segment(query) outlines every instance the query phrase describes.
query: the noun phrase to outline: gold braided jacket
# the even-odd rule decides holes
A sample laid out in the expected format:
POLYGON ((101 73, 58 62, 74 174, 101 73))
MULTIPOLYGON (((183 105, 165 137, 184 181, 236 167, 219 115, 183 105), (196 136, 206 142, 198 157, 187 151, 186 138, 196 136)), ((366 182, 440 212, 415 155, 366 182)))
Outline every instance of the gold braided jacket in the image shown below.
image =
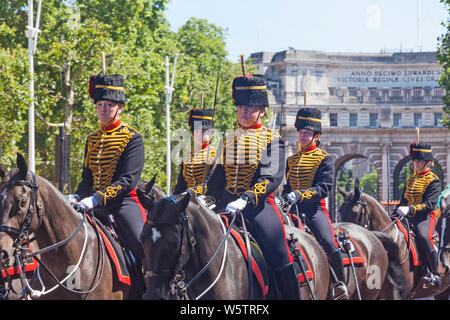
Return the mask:
MULTIPOLYGON (((429 171, 428 172, 421 174, 415 172, 413 176, 406 179, 405 186, 405 191, 403 196, 407 203, 413 210, 409 215, 413 216, 416 214, 425 210, 427 206, 425 202, 429 199, 425 199, 424 196, 425 192, 432 182, 439 181, 439 179, 433 172, 429 171)), ((440 192, 440 183, 438 184, 440 192)))

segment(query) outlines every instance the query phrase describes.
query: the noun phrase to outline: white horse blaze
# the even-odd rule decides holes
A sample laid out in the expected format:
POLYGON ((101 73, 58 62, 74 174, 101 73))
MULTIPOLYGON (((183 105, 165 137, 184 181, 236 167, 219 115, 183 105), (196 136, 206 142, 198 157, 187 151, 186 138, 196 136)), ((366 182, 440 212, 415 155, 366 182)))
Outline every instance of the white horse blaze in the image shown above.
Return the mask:
POLYGON ((156 229, 158 228, 154 227, 152 229, 152 240, 155 244, 156 242, 160 237, 161 239, 161 233, 156 229))

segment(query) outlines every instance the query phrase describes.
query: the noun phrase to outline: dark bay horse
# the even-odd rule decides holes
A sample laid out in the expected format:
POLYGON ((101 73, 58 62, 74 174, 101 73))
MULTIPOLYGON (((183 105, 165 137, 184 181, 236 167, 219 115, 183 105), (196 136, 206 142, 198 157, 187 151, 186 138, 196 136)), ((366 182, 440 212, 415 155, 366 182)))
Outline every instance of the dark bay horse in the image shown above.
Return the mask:
MULTIPOLYGON (((435 296, 446 289, 449 285, 448 269, 450 266, 449 260, 450 252, 445 252, 444 257, 447 262, 447 270, 442 279, 441 289, 424 289, 421 280, 425 271, 423 268, 415 268, 410 265, 408 242, 386 211, 377 200, 359 190, 358 183, 355 183, 355 191, 347 192, 341 189, 338 191, 344 196, 344 200, 339 210, 344 221, 355 223, 364 226, 370 230, 381 231, 390 236, 395 242, 397 246, 398 255, 401 261, 400 275, 397 271, 397 276, 391 276, 390 282, 386 282, 380 295, 380 298, 389 299, 397 299, 420 298, 435 296)), ((448 246, 448 228, 445 236, 446 246, 448 246)))
MULTIPOLYGON (((164 199, 156 201, 147 195, 139 189, 137 193, 142 204, 148 211, 147 221, 141 234, 141 240, 143 244, 146 262, 146 271, 147 291, 143 298, 150 299, 186 298, 191 299, 222 299, 243 300, 248 299, 249 288, 247 264, 237 244, 230 236, 227 240, 223 241, 226 230, 218 214, 207 208, 195 199, 190 200, 190 194, 172 196, 174 200, 164 199), (211 261, 209 268, 202 269, 211 261), (198 273, 203 269, 205 273, 198 273), (217 250, 222 244, 221 250, 217 250)), ((311 286, 316 299, 326 299, 328 290, 329 274, 327 258, 322 248, 312 237, 296 228, 286 227, 286 234, 293 233, 297 239, 311 265, 314 277, 311 281, 311 286)), ((261 299, 262 295, 255 280, 253 284, 253 299, 261 299)), ((303 286, 300 291, 302 299, 311 299, 308 288, 303 286)), ((275 299, 276 295, 272 285, 267 298, 275 299)), ((153 188, 147 186, 147 191, 153 188)))
POLYGON ((17 167, 8 172, 3 165, 0 172, 0 269, 16 266, 26 254, 25 247, 30 244, 41 253, 36 256, 39 262, 39 275, 28 289, 27 296, 32 298, 49 299, 125 299, 130 297, 130 287, 117 280, 113 266, 109 259, 97 232, 87 220, 85 215, 75 211, 56 188, 44 178, 29 171, 25 160, 22 155, 17 154, 17 167))

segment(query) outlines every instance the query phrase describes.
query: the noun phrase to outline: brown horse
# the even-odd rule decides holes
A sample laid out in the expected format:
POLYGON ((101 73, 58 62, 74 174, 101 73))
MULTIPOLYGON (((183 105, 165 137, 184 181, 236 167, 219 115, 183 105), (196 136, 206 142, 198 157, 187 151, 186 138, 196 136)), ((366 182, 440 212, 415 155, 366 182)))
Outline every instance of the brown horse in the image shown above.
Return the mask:
MULTIPOLYGON (((195 199, 190 200, 190 194, 171 196, 172 200, 167 198, 155 201, 139 189, 137 193, 142 204, 149 211, 147 221, 142 231, 141 236, 145 254, 147 290, 143 299, 168 299, 172 298, 207 299, 234 299, 239 300, 248 299, 249 287, 247 264, 238 246, 234 240, 226 237, 227 229, 217 214, 200 203, 195 199)), ((293 233, 304 252, 310 262, 314 277, 310 282, 312 290, 316 299, 325 299, 327 295, 329 279, 329 272, 326 254, 318 243, 309 235, 297 229, 286 227, 286 234, 293 233)), ((253 284, 253 292, 252 299, 260 299, 264 296, 257 288, 256 280, 253 284)), ((306 299, 311 299, 309 289, 304 285, 300 290, 301 298, 306 299)), ((275 289, 271 284, 267 298, 276 298, 275 289)), ((147 191, 153 188, 147 186, 147 191)))
MULTIPOLYGON (((401 262, 400 274, 398 270, 389 277, 391 281, 386 283, 383 288, 380 298, 389 299, 397 299, 420 298, 434 296, 445 290, 449 286, 448 271, 450 264, 447 265, 447 271, 442 280, 441 289, 424 289, 421 280, 425 272, 424 268, 411 267, 409 256, 408 243, 405 238, 391 218, 378 201, 372 197, 360 191, 357 182, 354 191, 346 192, 340 188, 339 192, 344 196, 344 201, 340 207, 339 211, 344 221, 355 223, 365 227, 370 230, 382 231, 389 236, 395 241, 398 251, 396 255, 400 256, 401 262)), ((448 263, 450 254, 447 250, 443 255, 448 263)), ((445 236, 446 244, 448 245, 448 228, 445 236)))
POLYGON ((26 246, 31 244, 34 249, 40 249, 35 257, 39 263, 39 269, 38 279, 33 282, 30 287, 25 281, 22 288, 27 298, 54 299, 125 299, 130 297, 130 287, 117 280, 114 268, 108 257, 98 233, 87 220, 86 215, 75 211, 56 188, 44 178, 29 171, 25 160, 22 155, 17 154, 17 167, 8 172, 3 165, 0 172, 0 268, 5 269, 22 264, 23 260, 31 254, 26 250, 26 246))

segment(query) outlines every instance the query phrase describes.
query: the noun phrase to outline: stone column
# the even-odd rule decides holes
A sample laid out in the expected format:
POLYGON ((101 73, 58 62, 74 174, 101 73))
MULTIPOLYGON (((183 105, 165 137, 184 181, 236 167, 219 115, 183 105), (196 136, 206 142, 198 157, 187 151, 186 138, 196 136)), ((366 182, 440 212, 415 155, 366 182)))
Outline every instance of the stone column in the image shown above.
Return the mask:
POLYGON ((381 144, 382 148, 382 156, 381 179, 378 180, 381 181, 381 192, 379 197, 381 201, 388 201, 388 194, 391 199, 392 197, 392 192, 387 193, 391 188, 391 184, 392 180, 390 174, 390 161, 389 156, 390 152, 390 148, 392 144, 389 140, 383 139, 381 144))

